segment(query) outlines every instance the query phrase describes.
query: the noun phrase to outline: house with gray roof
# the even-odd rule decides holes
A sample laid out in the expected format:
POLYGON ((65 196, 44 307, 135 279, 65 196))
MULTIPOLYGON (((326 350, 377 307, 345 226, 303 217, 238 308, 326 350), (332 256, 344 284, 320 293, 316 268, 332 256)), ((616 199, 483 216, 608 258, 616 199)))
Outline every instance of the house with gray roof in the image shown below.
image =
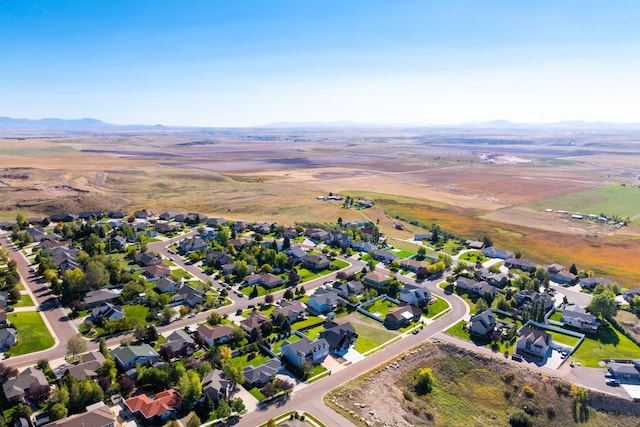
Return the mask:
POLYGON ((235 386, 233 382, 227 378, 221 370, 214 370, 206 374, 202 380, 202 394, 208 396, 212 401, 216 402, 220 400, 229 400, 233 392, 235 386))
POLYGON ((0 351, 5 351, 17 343, 18 335, 16 328, 4 328, 0 330, 0 351))
POLYGON ((8 380, 3 384, 3 390, 8 403, 25 402, 25 395, 32 385, 35 384, 43 386, 48 386, 49 384, 43 372, 37 368, 29 367, 22 371, 18 377, 15 377, 8 380))
POLYGON ((551 347, 552 338, 550 334, 542 330, 525 327, 520 332, 520 337, 517 342, 516 347, 518 353, 524 352, 541 358, 545 358, 551 347))
POLYGON ((360 281, 356 280, 345 282, 334 282, 333 287, 336 292, 342 297, 346 299, 351 295, 355 295, 357 296, 361 295, 364 291, 364 285, 360 281))
POLYGON ((600 284, 607 286, 614 282, 607 278, 598 277, 592 276, 593 277, 580 278, 579 283, 582 288, 592 291, 600 284))
POLYGON ((305 338, 291 343, 286 343, 281 346, 281 352, 283 357, 292 365, 299 368, 304 362, 309 362, 315 365, 321 363, 329 353, 329 344, 324 338, 320 338, 309 343, 305 338))
POLYGON ((586 312, 582 307, 575 305, 571 305, 562 310, 562 316, 561 320, 567 325, 577 328, 590 333, 596 333, 599 325, 599 323, 596 316, 586 312))
POLYGON ((133 368, 138 364, 145 366, 155 363, 160 359, 160 355, 150 346, 147 344, 140 345, 122 346, 110 351, 111 356, 118 366, 124 370, 127 370, 133 368))
POLYGON ((54 421, 45 425, 48 427, 116 427, 116 419, 109 407, 102 402, 98 404, 90 405, 85 412, 54 421))
POLYGON ((94 308, 92 310, 91 318, 98 322, 106 321, 111 321, 119 319, 125 317, 125 313, 119 305, 115 305, 111 303, 106 302, 101 305, 94 308))
POLYGON ((492 258, 496 258, 506 260, 514 257, 514 253, 507 250, 501 249, 493 246, 482 249, 482 253, 485 257, 492 258))
POLYGON ((205 301, 206 296, 205 292, 199 289, 194 288, 189 285, 184 285, 177 290, 176 294, 172 297, 172 301, 176 304, 182 304, 191 307, 201 304, 205 301))
POLYGON ((534 262, 527 259, 521 258, 514 258, 516 257, 505 260, 504 265, 509 269, 518 269, 525 272, 533 272, 537 269, 538 264, 534 262))
POLYGON ((611 362, 607 363, 607 370, 616 378, 621 379, 625 379, 640 380, 640 359, 636 359, 623 362, 621 361, 611 362))
POLYGON ((339 305, 340 299, 337 293, 323 288, 318 288, 310 298, 309 297, 308 305, 310 309, 319 314, 327 313, 333 310, 339 305))
POLYGON ((495 316, 491 310, 487 310, 476 314, 471 317, 467 327, 470 333, 470 334, 482 337, 490 335, 494 331, 497 322, 495 316))
POLYGON ((108 302, 111 302, 119 297, 118 293, 110 289, 101 288, 96 290, 89 291, 84 298, 84 303, 87 308, 93 308, 101 305, 108 302))
POLYGON ((335 352, 342 352, 348 350, 354 343, 358 335, 355 331, 354 327, 349 322, 341 324, 327 321, 324 326, 326 328, 318 334, 319 338, 324 338, 329 344, 330 351, 335 352))
POLYGON ((181 287, 181 283, 175 281, 168 277, 161 277, 156 283, 156 287, 161 293, 172 292, 176 291, 181 287))
POLYGON ((99 352, 92 352, 87 354, 83 357, 82 362, 76 365, 71 365, 65 370, 63 375, 69 375, 80 381, 86 378, 94 378, 98 377, 98 372, 102 366, 103 362, 105 361, 105 357, 99 352))
POLYGON ((406 285, 400 289, 400 293, 398 299, 403 302, 407 304, 422 306, 423 305, 428 304, 431 298, 431 293, 428 289, 415 286, 411 285, 406 285))
POLYGON ((283 367, 282 363, 279 359, 275 358, 267 361, 256 367, 252 366, 246 366, 243 370, 243 375, 245 379, 245 386, 252 387, 256 386, 260 387, 265 385, 273 379, 274 379, 276 375, 282 371, 283 367))
POLYGON ((179 329, 174 331, 169 335, 167 337, 167 341, 161 345, 161 348, 166 347, 170 348, 174 355, 178 357, 186 355, 191 355, 194 350, 195 342, 193 338, 183 330, 179 329))

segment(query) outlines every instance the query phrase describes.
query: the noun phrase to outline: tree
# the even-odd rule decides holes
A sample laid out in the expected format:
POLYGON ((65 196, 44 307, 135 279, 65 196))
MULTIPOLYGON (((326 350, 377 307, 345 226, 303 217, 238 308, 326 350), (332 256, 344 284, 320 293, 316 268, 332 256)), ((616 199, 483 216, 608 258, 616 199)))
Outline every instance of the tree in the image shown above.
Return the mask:
POLYGON ((87 343, 85 339, 79 334, 73 336, 68 340, 67 345, 67 355, 71 354, 75 361, 77 355, 81 354, 87 351, 87 343))
POLYGON ((228 404, 225 400, 220 400, 218 404, 218 408, 216 409, 216 413, 218 418, 225 418, 229 416, 231 412, 230 408, 228 404))
POLYGON ((234 366, 229 360, 225 360, 222 364, 222 371, 232 382, 236 384, 240 384, 244 383, 244 377, 241 366, 234 366))
POLYGON ((85 285, 93 289, 98 289, 102 287, 108 283, 110 277, 108 272, 105 267, 101 262, 95 261, 90 261, 85 268, 84 280, 85 285))
POLYGON ((29 406, 22 403, 18 403, 15 407, 14 405, 14 410, 12 415, 12 419, 14 422, 20 419, 21 418, 29 419, 33 412, 29 406))
POLYGON ((576 265, 574 264, 576 263, 572 264, 569 270, 569 272, 575 275, 578 275, 578 271, 576 265))
POLYGON ((35 383, 30 385, 25 394, 26 399, 34 405, 39 406, 45 402, 49 398, 50 394, 50 386, 47 384, 42 385, 35 383))
POLYGON ((135 388, 136 384, 134 380, 123 374, 118 381, 120 394, 125 397, 128 397, 135 388))
POLYGON ((294 295, 291 289, 287 289, 284 294, 283 297, 284 299, 289 300, 293 299, 294 297, 294 295))
POLYGON ((212 312, 208 317, 207 319, 207 323, 211 325, 217 325, 221 324, 223 319, 222 315, 216 312, 212 312))
POLYGON ((522 410, 518 409, 510 415, 509 424, 513 427, 533 427, 533 422, 530 416, 522 410))
POLYGON ((476 302, 476 312, 479 313, 483 312, 489 308, 487 303, 484 298, 478 298, 476 302))
POLYGON ((617 305, 615 299, 615 294, 608 289, 600 293, 594 295, 590 303, 587 308, 588 311, 594 315, 602 317, 606 319, 611 319, 616 313, 617 309, 617 305))
POLYGON ((290 332, 291 330, 291 325, 288 317, 285 316, 285 317, 281 325, 280 326, 280 332, 285 334, 290 332))
POLYGON ((418 375, 417 375, 415 388, 418 393, 423 395, 431 392, 433 388, 434 379, 430 368, 423 368, 418 371, 418 375))
POLYGON ((189 401, 192 402, 196 402, 202 395, 202 386, 200 378, 197 373, 197 372, 193 370, 189 370, 184 373, 180 378, 177 385, 177 388, 181 395, 189 401))
POLYGON ((161 311, 162 320, 167 323, 170 322, 171 318, 176 314, 176 310, 169 306, 164 306, 162 310, 161 311))
POLYGON ((276 421, 272 418, 270 419, 269 419, 266 425, 266 427, 277 427, 277 425, 276 421))
POLYGON ((102 355, 106 357, 108 357, 109 353, 109 350, 105 340, 103 339, 105 338, 100 338, 99 343, 99 350, 102 355))
POLYGON ((483 238, 483 246, 485 247, 489 247, 493 246, 493 242, 491 238, 487 235, 486 234, 483 238))
POLYGON ((106 358, 101 366, 98 371, 99 376, 107 378, 112 382, 116 380, 117 370, 115 362, 110 358, 106 358))
POLYGON ((249 293, 249 298, 254 298, 258 297, 259 293, 257 286, 258 285, 254 285, 254 286, 250 294, 249 293))
POLYGON ((264 300, 266 304, 273 304, 274 300, 274 298, 273 294, 268 294, 265 296, 265 300, 264 300))
POLYGON ((49 412, 50 420, 53 421, 65 418, 67 417, 68 411, 66 407, 60 403, 55 403, 49 408, 49 412))
POLYGON ((242 399, 243 398, 238 397, 236 398, 235 398, 230 401, 230 405, 233 412, 240 414, 244 414, 246 411, 246 407, 242 399))

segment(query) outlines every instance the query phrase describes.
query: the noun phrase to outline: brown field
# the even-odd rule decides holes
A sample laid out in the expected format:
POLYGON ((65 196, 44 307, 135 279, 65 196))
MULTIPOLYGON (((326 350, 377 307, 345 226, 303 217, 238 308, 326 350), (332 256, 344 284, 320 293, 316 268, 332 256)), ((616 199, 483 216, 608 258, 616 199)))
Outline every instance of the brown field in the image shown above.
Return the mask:
POLYGON ((396 230, 397 216, 429 225, 435 223, 465 238, 479 238, 486 234, 503 247, 523 250, 526 256, 541 262, 575 263, 581 268, 605 274, 631 287, 640 273, 640 263, 631 262, 640 247, 640 220, 619 230, 572 221, 526 208, 525 204, 614 183, 639 183, 635 177, 640 174, 640 143, 636 134, 619 132, 561 134, 556 131, 510 131, 453 129, 185 129, 152 128, 144 129, 122 129, 94 132, 53 132, 41 137, 36 131, 0 132, 0 219, 13 219, 18 210, 30 216, 95 209, 110 210, 149 208, 159 212, 167 209, 192 211, 253 221, 276 220, 285 224, 300 221, 331 222, 340 217, 346 220, 367 217, 379 221, 383 232, 392 238, 409 239, 422 228, 403 224, 405 230, 396 230), (319 202, 316 197, 331 192, 376 200, 377 207, 364 211, 342 209, 339 202, 319 202))

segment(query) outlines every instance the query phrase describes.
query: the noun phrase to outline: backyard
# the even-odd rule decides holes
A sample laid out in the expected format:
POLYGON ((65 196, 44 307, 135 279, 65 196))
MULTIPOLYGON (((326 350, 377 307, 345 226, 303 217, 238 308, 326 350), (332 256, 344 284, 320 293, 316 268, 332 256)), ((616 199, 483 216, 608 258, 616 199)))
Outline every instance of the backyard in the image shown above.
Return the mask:
POLYGON ((604 325, 599 327, 597 335, 594 337, 587 336, 583 342, 573 355, 574 359, 582 362, 583 366, 592 367, 600 367, 600 362, 605 358, 628 359, 637 359, 640 352, 640 348, 629 339, 614 328, 608 322, 604 325))
POLYGON ((370 304, 365 305, 363 308, 370 313, 380 318, 384 318, 389 311, 398 305, 384 298, 381 298, 370 304))
POLYGON ((362 354, 364 354, 381 345, 397 337, 395 333, 358 323, 354 322, 352 324, 358 336, 354 345, 355 350, 362 354))

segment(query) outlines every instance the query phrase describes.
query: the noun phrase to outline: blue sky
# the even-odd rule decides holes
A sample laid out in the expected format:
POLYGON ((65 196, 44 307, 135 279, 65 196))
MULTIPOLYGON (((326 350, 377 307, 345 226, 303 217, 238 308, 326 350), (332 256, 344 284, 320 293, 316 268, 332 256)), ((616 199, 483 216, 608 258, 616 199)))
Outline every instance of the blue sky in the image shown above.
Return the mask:
POLYGON ((0 0, 0 116, 33 118, 52 117, 70 118, 95 117, 112 123, 217 126, 250 126, 285 121, 299 122, 348 120, 365 123, 456 123, 502 119, 520 122, 544 122, 566 120, 640 122, 640 3, 636 1, 416 1, 338 0, 271 1, 0 0))

